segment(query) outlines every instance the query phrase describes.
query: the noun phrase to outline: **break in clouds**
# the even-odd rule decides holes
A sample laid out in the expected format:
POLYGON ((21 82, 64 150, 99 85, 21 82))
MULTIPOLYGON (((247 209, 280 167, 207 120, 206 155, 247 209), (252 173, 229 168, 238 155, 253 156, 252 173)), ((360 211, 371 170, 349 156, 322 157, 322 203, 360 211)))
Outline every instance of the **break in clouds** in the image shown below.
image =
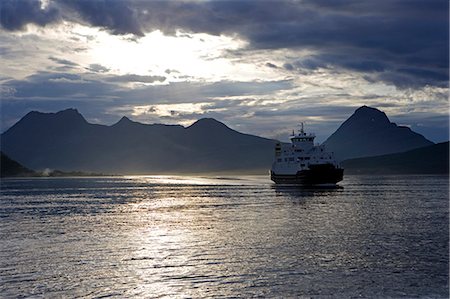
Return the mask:
MULTIPOLYGON (((298 115, 305 116, 312 111, 330 119, 329 131, 359 105, 366 104, 389 109, 408 125, 427 127, 426 121, 440 116, 440 132, 431 138, 445 139, 447 128, 447 117, 443 117, 442 107, 446 107, 448 99, 449 32, 448 1, 328 1, 324 0, 282 1, 128 1, 55 0, 51 1, 3 0, 0 7, 1 40, 8 41, 7 35, 25 33, 29 24, 48 29, 64 23, 72 23, 98 28, 112 35, 123 36, 135 44, 149 33, 158 30, 167 36, 206 34, 213 36, 228 36, 245 42, 244 46, 221 53, 220 57, 238 63, 253 64, 266 71, 280 74, 279 78, 270 80, 248 79, 244 82, 232 81, 228 78, 213 82, 201 82, 172 70, 159 74, 110 74, 110 67, 97 63, 82 66, 62 55, 46 57, 57 65, 52 70, 44 69, 23 79, 16 79, 13 74, 2 74, 3 114, 11 113, 10 122, 26 107, 39 108, 38 100, 45 109, 72 107, 90 105, 91 118, 104 120, 116 110, 131 114, 135 106, 184 103, 209 103, 200 111, 173 112, 170 116, 173 121, 190 120, 198 116, 215 116, 232 124, 241 125, 250 132, 268 134, 277 131, 266 122, 284 123, 279 129, 289 125, 285 119, 289 114, 289 121, 298 121, 298 115), (169 81, 172 74, 177 74, 178 83, 169 81), (23 102, 9 102, 10 97, 23 102), (86 104, 87 97, 93 100, 86 104)), ((14 44, 3 43, 0 53, 7 59, 14 54, 14 44)), ((146 120, 162 120, 155 115, 147 114, 146 120)), ((316 118, 317 127, 325 126, 316 118)))

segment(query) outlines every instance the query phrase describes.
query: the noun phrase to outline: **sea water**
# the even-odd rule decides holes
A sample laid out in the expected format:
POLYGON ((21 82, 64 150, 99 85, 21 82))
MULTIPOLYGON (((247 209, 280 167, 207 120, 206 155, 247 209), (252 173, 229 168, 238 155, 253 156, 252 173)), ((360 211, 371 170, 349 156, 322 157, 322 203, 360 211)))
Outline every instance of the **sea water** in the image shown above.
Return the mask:
POLYGON ((164 297, 339 297, 417 297, 448 298, 449 240, 448 176, 347 176, 337 189, 310 189, 275 185, 266 177, 218 177, 142 176, 136 177, 63 178, 8 179, 1 180, 0 221, 0 297, 65 297, 141 297, 145 298, 164 297))

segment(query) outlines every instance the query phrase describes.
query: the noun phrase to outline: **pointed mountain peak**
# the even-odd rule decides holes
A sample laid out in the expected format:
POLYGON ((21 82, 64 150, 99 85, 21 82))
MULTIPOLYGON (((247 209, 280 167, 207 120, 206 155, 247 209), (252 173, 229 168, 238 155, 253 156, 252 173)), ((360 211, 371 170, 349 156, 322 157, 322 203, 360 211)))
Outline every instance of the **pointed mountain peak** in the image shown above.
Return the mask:
POLYGON ((123 116, 119 121, 118 123, 129 123, 134 122, 130 120, 127 116, 123 116))
POLYGON ((391 123, 385 113, 377 109, 365 106, 363 106, 355 110, 355 111, 325 142, 326 146, 335 153, 338 158, 343 159, 359 157, 381 155, 404 151, 433 144, 421 135, 403 127, 398 126, 394 123, 391 123))
POLYGON ((114 127, 119 126, 127 126, 132 124, 136 124, 138 122, 135 122, 129 119, 128 117, 124 116, 118 121, 118 122, 113 125, 114 127))
POLYGON ((354 113, 356 114, 360 114, 373 115, 381 114, 385 115, 385 113, 381 111, 376 108, 371 107, 364 105, 356 109, 354 113))
POLYGON ((354 114, 374 115, 378 115, 383 114, 381 115, 386 115, 383 111, 379 110, 376 108, 371 107, 364 105, 355 110, 354 114))
POLYGON ((360 107, 355 110, 355 112, 373 111, 381 111, 375 108, 364 105, 360 107))
POLYGON ((388 118, 385 113, 375 108, 369 107, 364 105, 355 110, 354 114, 347 120, 349 121, 361 123, 362 122, 366 123, 370 123, 382 125, 388 125, 390 124, 390 120, 388 118))

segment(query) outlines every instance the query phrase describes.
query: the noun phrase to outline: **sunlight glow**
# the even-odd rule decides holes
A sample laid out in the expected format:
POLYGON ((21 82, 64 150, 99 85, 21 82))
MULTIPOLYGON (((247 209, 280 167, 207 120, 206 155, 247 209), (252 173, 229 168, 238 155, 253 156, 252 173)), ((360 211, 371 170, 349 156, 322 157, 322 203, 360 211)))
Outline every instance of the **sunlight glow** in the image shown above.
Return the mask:
POLYGON ((174 36, 165 36, 161 31, 154 31, 139 39, 133 40, 128 37, 110 35, 104 32, 98 32, 96 39, 96 45, 91 49, 90 54, 93 61, 106 67, 119 74, 131 73, 141 75, 155 74, 169 76, 174 81, 185 80, 187 76, 205 78, 219 78, 222 74, 232 72, 233 66, 231 62, 221 57, 224 51, 237 49, 244 46, 243 41, 228 36, 212 36, 205 34, 186 35, 179 32, 174 36))
POLYGON ((183 103, 179 104, 165 104, 149 105, 137 106, 133 108, 132 116, 139 116, 149 114, 155 114, 159 116, 172 116, 178 113, 200 113, 204 110, 202 108, 210 103, 183 103))
MULTIPOLYGON (((62 65, 48 58, 53 57, 73 63, 72 68, 81 71, 90 71, 90 65, 94 64, 102 67, 111 75, 122 75, 131 74, 145 76, 151 75, 163 76, 168 79, 164 82, 199 81, 206 81, 210 82, 230 79, 248 81, 255 79, 255 73, 262 80, 269 79, 274 76, 259 69, 251 63, 237 62, 227 56, 227 51, 232 51, 244 48, 248 43, 235 36, 215 36, 201 33, 193 34, 178 32, 174 35, 170 36, 165 35, 159 30, 148 33, 143 37, 137 38, 131 35, 113 35, 104 30, 64 21, 57 25, 44 27, 40 27, 32 24, 27 25, 27 30, 15 32, 8 37, 21 45, 16 51, 23 52, 22 58, 26 59, 27 69, 23 69, 23 61, 18 62, 10 61, 7 66, 10 74, 18 79, 34 73, 43 67, 55 70, 62 65)), ((160 81, 153 84, 161 84, 160 81)))

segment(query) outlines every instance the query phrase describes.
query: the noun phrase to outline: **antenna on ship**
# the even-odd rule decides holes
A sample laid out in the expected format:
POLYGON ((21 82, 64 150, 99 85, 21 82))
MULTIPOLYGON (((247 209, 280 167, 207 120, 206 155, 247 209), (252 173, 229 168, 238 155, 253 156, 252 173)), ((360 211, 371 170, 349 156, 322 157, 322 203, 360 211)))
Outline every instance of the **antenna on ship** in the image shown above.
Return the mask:
POLYGON ((304 134, 304 123, 302 122, 300 122, 301 130, 300 128, 300 133, 303 134, 304 134))

